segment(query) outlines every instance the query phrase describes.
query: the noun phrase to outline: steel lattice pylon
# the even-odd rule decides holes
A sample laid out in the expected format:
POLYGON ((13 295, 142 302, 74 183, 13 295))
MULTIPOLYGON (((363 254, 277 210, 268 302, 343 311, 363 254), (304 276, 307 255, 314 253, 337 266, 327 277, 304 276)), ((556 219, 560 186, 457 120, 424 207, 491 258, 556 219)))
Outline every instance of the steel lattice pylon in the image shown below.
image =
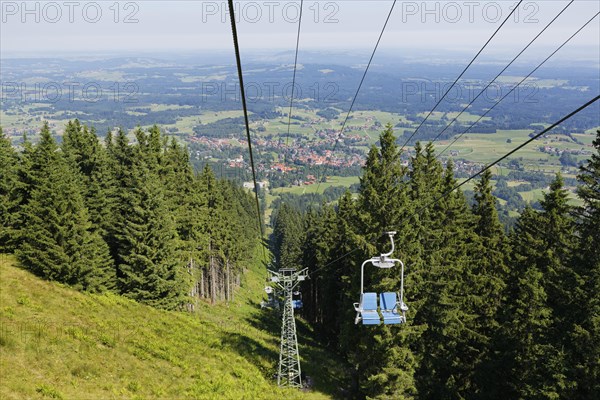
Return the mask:
POLYGON ((278 377, 278 386, 301 387, 301 371, 293 304, 293 290, 299 283, 307 278, 306 269, 300 271, 290 268, 285 268, 275 272, 271 271, 271 281, 276 283, 283 290, 284 300, 282 322, 280 355, 278 377))

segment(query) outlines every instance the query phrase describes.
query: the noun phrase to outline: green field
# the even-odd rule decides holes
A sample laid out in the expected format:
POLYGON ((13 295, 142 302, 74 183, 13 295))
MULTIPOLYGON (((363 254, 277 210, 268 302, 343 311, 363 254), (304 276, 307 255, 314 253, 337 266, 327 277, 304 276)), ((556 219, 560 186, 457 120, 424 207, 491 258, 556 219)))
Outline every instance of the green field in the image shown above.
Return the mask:
MULTIPOLYGON (((475 133, 463 135, 457 142, 453 144, 450 150, 458 151, 458 155, 454 158, 463 158, 473 162, 488 163, 496 159, 529 139, 528 134, 532 132, 531 130, 500 130, 493 134, 479 134, 475 133), (511 143, 506 142, 510 139, 511 143)), ((534 144, 518 152, 518 157, 523 157, 524 159, 539 158, 547 159, 548 155, 539 152, 534 144)), ((454 139, 437 142, 436 148, 439 152, 454 140, 454 139)), ((449 157, 449 151, 443 154, 449 157)))
MULTIPOLYGON (((566 136, 549 134, 530 144, 502 162, 493 172, 500 175, 507 175, 510 171, 507 163, 516 159, 525 170, 539 172, 551 175, 561 172, 566 178, 575 178, 578 170, 574 167, 563 168, 557 155, 539 151, 545 146, 562 151, 590 151, 596 129, 590 129, 584 134, 573 134, 579 143, 574 142, 566 136)), ((475 131, 464 135, 442 156, 483 165, 494 161, 528 139, 533 130, 500 130, 493 134, 481 134, 475 131)), ((288 132, 293 135, 288 141, 290 145, 308 149, 323 140, 316 135, 319 130, 332 129, 337 134, 346 115, 344 110, 339 110, 340 114, 336 119, 328 120, 317 115, 319 110, 297 105, 292 112, 292 124, 288 132)), ((368 110, 357 110, 352 112, 345 131, 346 135, 358 135, 359 141, 354 143, 354 148, 367 152, 370 145, 375 144, 383 127, 388 123, 408 122, 405 116, 396 113, 368 110)), ((31 109, 43 104, 32 104, 21 107, 17 115, 9 115, 0 110, 0 122, 8 133, 33 127, 39 129, 43 119, 49 120, 53 130, 59 134, 68 120, 57 118, 58 114, 39 112, 33 117, 27 116, 31 109)), ((232 111, 204 111, 195 116, 181 117, 173 124, 161 125, 162 129, 173 135, 184 136, 193 135, 193 130, 195 125, 214 123, 227 118, 237 118, 243 116, 241 109, 232 111)), ((251 122, 252 136, 257 137, 271 135, 275 137, 287 137, 288 125, 288 107, 278 107, 277 111, 283 114, 280 118, 251 122)), ((190 107, 165 104, 151 104, 147 108, 151 113, 190 107)), ((333 182, 328 182, 319 186, 320 192, 333 185, 347 186, 357 182, 357 178, 343 179, 333 182)), ((283 188, 284 192, 299 194, 312 193, 317 185, 283 188)), ((459 113, 455 112, 447 113, 435 112, 429 117, 433 120, 444 118, 452 119, 459 113)), ((473 122, 480 116, 466 112, 459 117, 460 122, 473 122)), ((435 142, 437 152, 447 147, 455 138, 435 142)), ((412 128, 397 128, 395 133, 399 136, 412 128)), ((575 154, 577 161, 584 161, 589 155, 575 154)), ((132 107, 127 112, 132 115, 138 115, 138 107, 132 107)), ((549 80, 543 84, 559 85, 563 83, 549 80)), ((538 200, 537 196, 525 193, 524 197, 538 200)), ((274 159, 278 160, 278 153, 274 152, 274 159)), ((255 147, 259 153, 261 148, 255 147)))
POLYGON ((306 194, 314 194, 318 188, 318 193, 323 193, 325 189, 334 186, 344 186, 348 187, 353 184, 359 182, 359 177, 345 177, 331 176, 327 178, 327 182, 324 182, 319 185, 318 183, 307 185, 296 186, 273 189, 271 195, 277 195, 280 193, 290 193, 299 195, 306 194))
POLYGON ((278 362, 280 321, 273 311, 260 309, 258 305, 263 293, 265 267, 253 267, 245 276, 242 288, 238 290, 234 302, 212 306, 201 302, 195 313, 161 311, 112 294, 96 295, 81 293, 59 284, 44 281, 17 267, 12 256, 0 255, 0 367, 2 374, 0 398, 9 400, 52 398, 61 399, 330 399, 341 385, 338 379, 341 367, 335 356, 318 347, 306 324, 299 320, 299 340, 303 371, 315 381, 312 391, 284 390, 278 388, 273 378, 278 362))

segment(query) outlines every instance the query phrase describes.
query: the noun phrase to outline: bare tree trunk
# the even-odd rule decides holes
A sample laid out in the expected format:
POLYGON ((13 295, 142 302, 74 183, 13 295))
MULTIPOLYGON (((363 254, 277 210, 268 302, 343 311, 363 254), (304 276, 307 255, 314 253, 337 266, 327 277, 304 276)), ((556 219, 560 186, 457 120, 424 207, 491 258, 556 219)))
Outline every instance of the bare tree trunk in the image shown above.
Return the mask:
POLYGON ((216 271, 216 286, 217 298, 220 302, 222 299, 222 294, 223 288, 222 281, 222 269, 220 263, 216 271))
POLYGON ((214 259, 213 255, 212 254, 211 245, 209 242, 209 250, 210 258, 209 262, 210 274, 210 285, 211 304, 215 304, 216 302, 216 281, 214 259))
POLYGON ((225 295, 226 301, 230 301, 231 292, 230 281, 230 272, 229 263, 227 259, 226 262, 226 297, 225 295))
POLYGON ((190 295, 193 299, 197 294, 197 279, 195 275, 195 271, 193 259, 194 258, 190 257, 188 266, 188 270, 191 276, 192 276, 192 280, 193 284, 191 288, 190 295))
POLYGON ((200 280, 199 278, 200 286, 200 297, 204 298, 205 297, 205 293, 204 276, 204 268, 201 268, 200 271, 200 280))
POLYGON ((223 267, 222 265, 220 269, 219 267, 219 300, 223 301, 225 297, 225 271, 223 271, 223 267))
POLYGON ((192 286, 190 290, 190 302, 187 303, 187 308, 189 312, 193 312, 194 310, 194 303, 197 293, 197 280, 195 275, 195 271, 193 259, 190 255, 190 257, 188 265, 188 271, 190 274, 192 278, 192 286))
POLYGON ((211 294, 211 303, 214 304, 216 303, 216 295, 217 295, 216 291, 217 287, 216 282, 216 272, 213 258, 211 255, 210 263, 210 267, 211 269, 210 274, 211 280, 210 284, 211 294))

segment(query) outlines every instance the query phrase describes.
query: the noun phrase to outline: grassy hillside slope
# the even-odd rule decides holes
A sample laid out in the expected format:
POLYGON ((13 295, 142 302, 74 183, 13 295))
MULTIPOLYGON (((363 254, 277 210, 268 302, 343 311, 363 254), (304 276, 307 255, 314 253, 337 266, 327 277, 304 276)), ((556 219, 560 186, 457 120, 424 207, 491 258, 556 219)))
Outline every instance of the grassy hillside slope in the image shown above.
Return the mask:
POLYGON ((310 392, 279 389, 273 378, 277 368, 279 343, 279 321, 272 311, 261 311, 257 305, 260 299, 264 276, 258 267, 246 274, 246 279, 234 302, 215 306, 201 305, 196 314, 156 310, 112 294, 96 295, 81 293, 59 284, 44 281, 17 267, 14 257, 0 254, 0 399, 46 398, 83 399, 318 399, 331 398, 339 386, 334 376, 339 376, 339 364, 329 354, 318 348, 306 326, 299 324, 303 372, 312 377, 314 386, 310 392))

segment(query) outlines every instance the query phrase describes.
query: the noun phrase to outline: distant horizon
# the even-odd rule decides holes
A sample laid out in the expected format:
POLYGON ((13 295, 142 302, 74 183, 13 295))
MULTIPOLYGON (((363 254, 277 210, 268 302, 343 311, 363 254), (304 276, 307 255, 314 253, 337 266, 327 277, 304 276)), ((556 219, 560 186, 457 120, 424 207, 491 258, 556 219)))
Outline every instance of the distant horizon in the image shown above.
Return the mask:
MULTIPOLYGON (((231 29, 225 1, 142 1, 133 2, 82 2, 64 3, 43 1, 29 2, 3 1, 0 7, 0 58, 43 54, 152 53, 227 52, 232 51, 231 29), (76 4, 72 9, 66 4, 76 4)), ((515 1, 444 2, 435 1, 409 2, 397 2, 381 41, 377 55, 391 51, 432 52, 448 51, 455 53, 475 54, 509 14, 515 1)), ((391 0, 355 1, 322 1, 312 0, 304 3, 299 53, 315 51, 338 52, 352 51, 368 54, 372 51, 391 5, 391 0)), ((294 51, 296 42, 298 1, 237 1, 238 30, 242 55, 263 52, 294 51)), ((487 57, 514 55, 541 31, 569 2, 561 1, 526 1, 512 16, 489 44, 481 56, 487 57)), ((600 10, 600 2, 576 1, 541 35, 522 57, 556 48, 600 10)), ((597 15, 556 57, 600 60, 600 25, 597 15)))
MULTIPOLYGON (((219 63, 229 59, 233 62, 233 48, 229 49, 166 50, 139 50, 101 51, 25 52, 3 52, 0 61, 27 59, 58 59, 80 61, 87 61, 96 59, 105 60, 123 58, 149 58, 159 60, 168 59, 173 62, 211 56, 214 63, 219 63)), ((449 51, 445 49, 410 49, 410 52, 398 53, 408 49, 383 49, 378 51, 374 62, 375 66, 379 62, 388 62, 446 64, 464 63, 472 57, 473 51, 449 51)), ((372 49, 362 48, 351 48, 331 50, 325 50, 317 48, 302 50, 299 55, 298 64, 314 64, 319 63, 314 58, 320 55, 327 55, 321 62, 327 64, 336 64, 336 59, 340 58, 337 64, 342 63, 348 58, 355 59, 358 64, 363 58, 366 63, 372 49)), ((552 66, 556 67, 576 65, 592 68, 600 66, 600 56, 596 56, 588 47, 582 46, 578 48, 562 49, 552 57, 552 66)), ((245 50, 242 56, 243 61, 254 63, 259 62, 276 62, 284 65, 287 61, 280 58, 289 58, 293 61, 293 50, 282 48, 275 49, 251 49, 245 50)), ((515 50, 490 54, 482 54, 476 64, 501 64, 509 62, 515 54, 515 50)), ((549 47, 539 49, 526 57, 522 55, 514 64, 532 65, 537 61, 541 61, 555 49, 549 47)), ((212 64, 208 61, 206 65, 212 64)))

